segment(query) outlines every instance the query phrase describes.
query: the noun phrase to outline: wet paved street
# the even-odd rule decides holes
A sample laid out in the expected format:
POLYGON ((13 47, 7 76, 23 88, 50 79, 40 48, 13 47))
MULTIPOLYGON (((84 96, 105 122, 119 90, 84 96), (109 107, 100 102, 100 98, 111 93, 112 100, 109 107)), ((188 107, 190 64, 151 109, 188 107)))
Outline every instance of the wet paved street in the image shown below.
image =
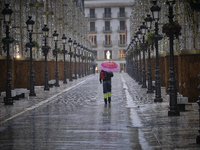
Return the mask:
POLYGON ((33 98, 23 99, 14 103, 14 106, 8 106, 0 105, 1 110, 0 121, 0 150, 99 150, 108 149, 119 150, 169 150, 178 149, 176 150, 188 149, 195 150, 200 149, 200 146, 195 144, 198 131, 198 107, 196 103, 189 105, 186 112, 181 112, 181 116, 177 117, 167 117, 168 105, 164 87, 162 91, 164 102, 160 103, 153 103, 154 94, 146 94, 146 89, 142 89, 136 82, 125 73, 115 73, 112 82, 112 100, 111 105, 104 105, 103 99, 102 86, 99 82, 97 74, 82 78, 56 88, 55 87, 48 92, 43 93, 43 87, 37 87, 36 92, 37 96, 33 98))

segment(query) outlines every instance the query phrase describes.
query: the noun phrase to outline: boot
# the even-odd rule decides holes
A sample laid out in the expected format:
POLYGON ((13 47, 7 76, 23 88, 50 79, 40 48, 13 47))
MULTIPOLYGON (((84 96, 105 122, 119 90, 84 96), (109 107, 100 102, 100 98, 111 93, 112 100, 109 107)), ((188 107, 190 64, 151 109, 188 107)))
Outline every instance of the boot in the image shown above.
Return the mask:
POLYGON ((111 102, 111 97, 108 97, 108 101, 110 105, 111 102))
POLYGON ((107 98, 104 98, 104 101, 106 105, 107 103, 107 98))

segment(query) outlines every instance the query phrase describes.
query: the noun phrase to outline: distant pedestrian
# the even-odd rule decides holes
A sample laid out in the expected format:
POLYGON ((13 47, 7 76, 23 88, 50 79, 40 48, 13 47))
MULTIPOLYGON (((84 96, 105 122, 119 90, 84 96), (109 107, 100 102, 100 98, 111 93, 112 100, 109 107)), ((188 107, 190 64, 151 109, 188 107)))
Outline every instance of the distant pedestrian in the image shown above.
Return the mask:
POLYGON ((107 104, 107 99, 109 104, 111 103, 111 79, 114 75, 113 76, 113 72, 109 72, 101 70, 100 75, 100 80, 99 78, 101 84, 103 79, 103 86, 104 100, 105 104, 107 104))

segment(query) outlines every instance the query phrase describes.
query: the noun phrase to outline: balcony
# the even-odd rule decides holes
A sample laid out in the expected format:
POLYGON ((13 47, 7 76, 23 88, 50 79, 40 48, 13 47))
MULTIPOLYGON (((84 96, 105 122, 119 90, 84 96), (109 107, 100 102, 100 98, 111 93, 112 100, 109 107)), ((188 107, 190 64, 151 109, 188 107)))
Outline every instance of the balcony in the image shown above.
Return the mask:
POLYGON ((108 41, 103 41, 104 48, 105 47, 112 47, 112 41, 106 42, 108 41))
POLYGON ((96 16, 98 15, 94 14, 88 14, 88 17, 90 20, 98 18, 96 16))
POLYGON ((122 19, 126 18, 127 14, 126 12, 118 12, 118 18, 124 18, 122 19))
POLYGON ((90 27, 90 32, 91 34, 96 33, 97 33, 97 28, 95 27, 90 27))
POLYGON ((97 48, 97 46, 98 46, 96 42, 92 44, 91 43, 92 48, 97 48))
POLYGON ((119 26, 118 28, 118 32, 123 33, 127 32, 126 31, 125 26, 119 26))
POLYGON ((107 14, 103 13, 103 19, 109 19, 107 20, 111 19, 112 13, 107 14))
POLYGON ((112 31, 112 27, 108 26, 104 27, 106 26, 103 27, 103 32, 106 33, 111 33, 112 31))
POLYGON ((118 42, 118 46, 121 47, 126 47, 127 45, 125 41, 123 42, 119 40, 118 42))

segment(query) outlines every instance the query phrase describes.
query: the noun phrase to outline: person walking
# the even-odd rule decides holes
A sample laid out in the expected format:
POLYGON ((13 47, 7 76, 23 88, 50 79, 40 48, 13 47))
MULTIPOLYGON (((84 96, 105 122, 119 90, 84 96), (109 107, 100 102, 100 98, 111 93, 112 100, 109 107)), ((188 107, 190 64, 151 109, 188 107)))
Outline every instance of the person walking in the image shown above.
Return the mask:
POLYGON ((104 101, 106 105, 108 100, 109 105, 111 102, 111 79, 114 75, 113 72, 109 72, 107 71, 101 70, 100 74, 100 78, 99 80, 101 85, 103 80, 103 87, 104 101))

